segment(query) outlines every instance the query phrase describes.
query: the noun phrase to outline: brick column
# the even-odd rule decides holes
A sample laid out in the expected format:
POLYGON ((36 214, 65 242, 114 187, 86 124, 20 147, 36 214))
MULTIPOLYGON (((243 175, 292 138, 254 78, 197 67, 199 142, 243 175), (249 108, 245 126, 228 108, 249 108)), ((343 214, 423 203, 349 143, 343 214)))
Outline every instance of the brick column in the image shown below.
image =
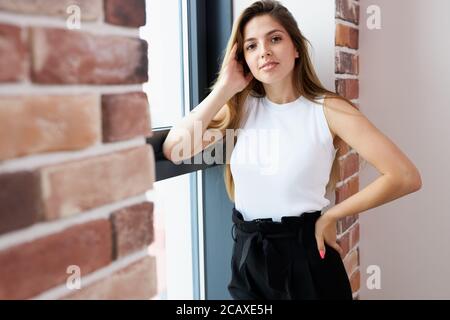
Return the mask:
MULTIPOLYGON (((359 0, 336 0, 336 34, 335 43, 336 47, 335 66, 336 81, 335 79, 336 92, 350 100, 358 106, 359 88, 359 82, 358 78, 359 72, 358 40, 359 34, 359 0)), ((359 226, 358 215, 351 217, 347 217, 338 221, 338 238, 344 251, 343 258, 345 267, 351 283, 354 298, 359 299, 360 280, 359 245, 359 226)), ((336 204, 343 201, 347 198, 359 191, 359 155, 344 142, 339 139, 338 144, 339 149, 337 156, 339 160, 340 174, 340 179, 335 194, 336 204)))
POLYGON ((145 192, 152 188, 155 175, 153 150, 145 141, 145 137, 152 136, 147 97, 142 91, 142 83, 147 82, 147 43, 139 38, 139 26, 145 25, 145 0, 122 1, 112 0, 20 0, 14 1, 0 0, 0 299, 27 299, 32 298, 67 299, 149 299, 156 294, 156 269, 155 258, 147 254, 147 247, 153 240, 153 203, 146 201, 145 192), (67 19, 74 13, 67 8, 75 3, 81 11, 81 29, 68 29, 67 19), (74 278, 73 266, 79 270, 81 277, 81 289, 75 289, 69 285, 74 278))

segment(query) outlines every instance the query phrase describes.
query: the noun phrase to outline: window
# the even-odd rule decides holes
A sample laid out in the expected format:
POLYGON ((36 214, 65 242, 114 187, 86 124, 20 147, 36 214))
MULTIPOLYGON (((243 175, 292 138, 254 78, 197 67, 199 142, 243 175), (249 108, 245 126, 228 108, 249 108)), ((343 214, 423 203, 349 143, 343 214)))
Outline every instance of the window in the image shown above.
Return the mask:
POLYGON ((157 272, 158 298, 174 300, 181 299, 193 299, 194 288, 193 267, 193 251, 191 220, 191 200, 192 196, 189 187, 191 173, 156 182, 153 190, 148 192, 147 198, 154 203, 154 242, 149 248, 150 254, 156 256, 157 260, 157 272))
POLYGON ((223 259, 231 259, 231 243, 223 243, 232 239, 227 237, 231 223, 225 214, 231 212, 231 206, 225 202, 227 198, 223 178, 223 166, 200 164, 186 164, 174 165, 162 155, 162 145, 171 127, 206 97, 208 88, 219 67, 218 63, 231 30, 231 10, 232 2, 228 0, 173 0, 169 1, 147 0, 147 25, 141 29, 141 37, 147 40, 149 45, 149 82, 144 85, 144 90, 148 95, 152 120, 153 136, 147 139, 147 143, 151 144, 155 153, 156 181, 154 189, 147 193, 148 199, 154 202, 155 240, 148 250, 157 257, 158 287, 159 293, 156 299, 190 299, 229 298, 226 287, 229 271, 223 259), (226 221, 218 221, 219 216, 226 221))
MULTIPOLYGON (((194 299, 193 264, 193 240, 191 224, 191 200, 196 198, 195 194, 191 194, 190 180, 193 173, 190 173, 155 182, 153 190, 147 192, 147 198, 154 203, 154 241, 149 248, 149 253, 157 257, 157 279, 158 293, 156 299, 194 299)), ((152 129, 157 133, 167 131, 161 129, 173 126, 184 114, 185 101, 184 96, 185 91, 184 70, 184 53, 183 40, 185 29, 183 22, 183 10, 182 1, 174 1, 146 0, 147 24, 140 29, 140 37, 148 41, 149 47, 148 53, 149 61, 149 81, 142 86, 148 97, 152 123, 152 129)))
POLYGON ((146 0, 147 23, 144 27, 140 28, 140 37, 148 41, 149 81, 142 86, 148 97, 151 114, 152 128, 160 128, 173 126, 184 115, 183 110, 183 56, 183 33, 181 1, 174 1, 146 0))

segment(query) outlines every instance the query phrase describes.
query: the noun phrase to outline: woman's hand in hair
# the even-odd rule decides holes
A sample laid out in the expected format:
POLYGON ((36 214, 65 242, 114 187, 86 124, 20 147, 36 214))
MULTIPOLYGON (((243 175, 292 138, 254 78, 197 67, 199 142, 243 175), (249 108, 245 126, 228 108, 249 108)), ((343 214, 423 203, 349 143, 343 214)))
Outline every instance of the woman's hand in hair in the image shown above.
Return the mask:
POLYGON ((244 67, 236 58, 237 47, 237 43, 235 43, 232 48, 226 62, 225 60, 224 67, 220 76, 219 83, 220 88, 227 91, 231 97, 245 89, 253 78, 251 71, 245 77, 244 72, 244 67))
POLYGON ((327 214, 323 214, 317 220, 315 224, 315 235, 319 253, 319 254, 323 260, 325 256, 326 250, 325 243, 336 250, 342 256, 343 250, 337 242, 337 238, 336 233, 337 235, 336 224, 336 219, 327 214))

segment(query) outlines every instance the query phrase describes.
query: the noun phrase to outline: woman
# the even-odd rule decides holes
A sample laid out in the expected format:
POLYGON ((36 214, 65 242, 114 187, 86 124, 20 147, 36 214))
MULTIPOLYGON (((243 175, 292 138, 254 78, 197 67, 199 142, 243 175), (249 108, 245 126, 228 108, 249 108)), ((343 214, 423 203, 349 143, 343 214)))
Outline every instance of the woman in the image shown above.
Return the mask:
POLYGON ((163 146, 164 155, 173 161, 190 158, 221 138, 231 129, 237 131, 233 136, 237 142, 225 166, 225 182, 229 197, 235 204, 232 212, 234 245, 231 264, 233 276, 227 288, 234 299, 352 299, 351 287, 341 258, 342 250, 336 240, 336 223, 338 219, 359 213, 421 189, 421 178, 414 164, 348 100, 324 88, 316 75, 309 57, 307 43, 291 13, 277 1, 257 1, 243 11, 234 24, 220 72, 210 95, 171 130, 163 146), (378 179, 359 192, 324 212, 324 208, 330 203, 325 197, 326 190, 333 190, 338 178, 338 169, 334 141, 337 136, 344 141, 382 173, 378 179), (215 141, 205 141, 192 133, 197 125, 203 134, 215 129, 215 141), (179 144, 192 146, 192 151, 184 149, 181 157, 173 151, 179 144), (262 156, 258 146, 268 146, 273 141, 274 146, 262 156), (249 132, 258 134, 259 143, 247 137, 249 132), (256 156, 256 161, 242 160, 247 153, 256 156), (270 137, 260 134, 265 129, 272 129, 270 137), (262 165, 268 158, 271 164, 270 171, 262 165))

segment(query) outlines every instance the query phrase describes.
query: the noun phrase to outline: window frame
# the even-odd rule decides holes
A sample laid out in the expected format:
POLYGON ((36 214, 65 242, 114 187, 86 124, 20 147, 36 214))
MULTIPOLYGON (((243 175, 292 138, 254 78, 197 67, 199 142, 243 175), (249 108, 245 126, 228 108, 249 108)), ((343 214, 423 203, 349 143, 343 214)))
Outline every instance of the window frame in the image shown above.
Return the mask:
MULTIPOLYGON (((226 284, 230 271, 226 266, 231 258, 232 244, 228 231, 231 227, 231 221, 228 215, 231 211, 232 203, 228 201, 224 183, 218 184, 219 180, 223 181, 223 164, 207 164, 203 162, 205 150, 201 152, 202 164, 195 164, 193 160, 201 155, 193 156, 188 163, 175 164, 166 159, 162 151, 162 145, 172 127, 162 127, 152 129, 153 135, 145 140, 153 147, 155 158, 155 181, 159 181, 189 173, 197 172, 190 176, 190 189, 193 196, 191 200, 191 224, 193 252, 193 293, 194 299, 231 299, 226 289, 226 284)), ((226 45, 232 29, 233 17, 233 0, 178 0, 187 7, 188 57, 189 89, 187 93, 183 92, 183 102, 181 108, 183 117, 185 108, 190 111, 209 95, 208 89, 214 80, 220 67, 226 45), (185 102, 188 95, 188 108, 185 102)), ((226 136, 217 143, 222 143, 224 156, 226 154, 226 136)), ((184 82, 186 69, 183 61, 182 72, 184 82)), ((216 143, 207 149, 214 148, 216 143)), ((183 84, 183 90, 187 87, 183 84)), ((182 30, 181 34, 185 37, 182 30)))
MULTIPOLYGON (((186 0, 188 15, 188 49, 189 63, 188 67, 189 79, 189 111, 193 109, 209 95, 208 89, 214 80, 220 67, 219 62, 222 60, 224 51, 232 26, 232 0, 217 0, 213 1, 201 0, 186 0)), ((221 164, 214 163, 209 165, 203 162, 203 150, 201 156, 202 164, 194 164, 194 158, 200 155, 192 157, 188 163, 175 164, 169 160, 163 155, 162 146, 171 128, 171 127, 153 128, 151 137, 146 138, 146 143, 152 145, 155 156, 155 182, 200 170, 204 170, 221 164)), ((217 143, 223 143, 225 154, 226 137, 217 143)), ((184 99, 182 104, 185 105, 184 99)), ((180 107, 184 110, 184 106, 180 107)))

